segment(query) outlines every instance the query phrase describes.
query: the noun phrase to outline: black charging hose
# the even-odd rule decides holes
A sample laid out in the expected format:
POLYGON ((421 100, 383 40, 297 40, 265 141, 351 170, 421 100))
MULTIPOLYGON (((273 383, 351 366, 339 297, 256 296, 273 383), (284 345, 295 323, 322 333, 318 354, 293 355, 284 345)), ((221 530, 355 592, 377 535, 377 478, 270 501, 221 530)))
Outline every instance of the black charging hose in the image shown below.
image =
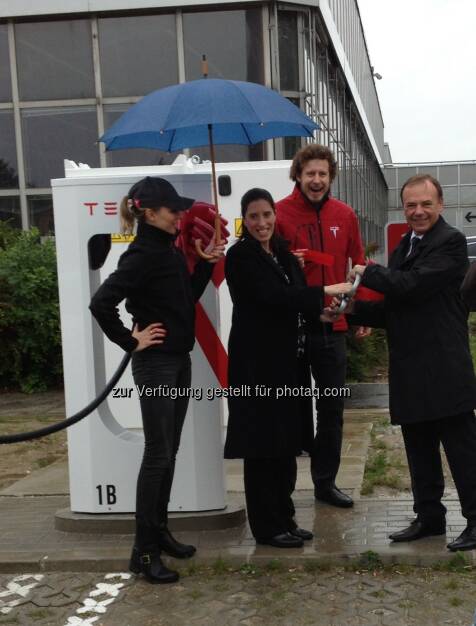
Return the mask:
POLYGON ((96 398, 80 411, 74 415, 59 422, 37 430, 23 433, 18 433, 7 435, 0 435, 0 444, 10 444, 40 438, 46 436, 64 429, 75 424, 88 415, 100 405, 106 398, 117 383, 125 370, 131 358, 131 353, 126 353, 116 371, 100 394, 96 398))

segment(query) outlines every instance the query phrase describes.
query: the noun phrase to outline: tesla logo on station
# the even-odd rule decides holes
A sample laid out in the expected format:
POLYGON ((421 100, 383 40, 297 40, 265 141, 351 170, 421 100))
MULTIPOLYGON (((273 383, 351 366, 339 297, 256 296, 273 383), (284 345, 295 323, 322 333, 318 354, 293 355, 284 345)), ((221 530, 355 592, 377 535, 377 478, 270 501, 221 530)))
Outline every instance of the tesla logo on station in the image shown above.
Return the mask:
POLYGON ((340 229, 339 226, 331 226, 330 229, 334 236, 334 238, 337 238, 337 233, 339 230, 340 229))
POLYGON ((87 208, 89 216, 94 216, 97 207, 101 206, 103 213, 108 216, 114 216, 118 214, 118 202, 110 201, 106 201, 101 204, 97 202, 83 202, 83 205, 87 208))

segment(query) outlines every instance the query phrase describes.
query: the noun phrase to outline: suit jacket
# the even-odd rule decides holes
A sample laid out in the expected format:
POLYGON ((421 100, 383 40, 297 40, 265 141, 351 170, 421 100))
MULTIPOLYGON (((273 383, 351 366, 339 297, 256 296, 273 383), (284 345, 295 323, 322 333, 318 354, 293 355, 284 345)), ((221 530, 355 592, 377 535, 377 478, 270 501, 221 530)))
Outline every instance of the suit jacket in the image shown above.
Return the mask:
POLYGON ((233 303, 232 324, 229 339, 229 383, 231 387, 249 386, 251 395, 231 396, 228 401, 229 414, 225 452, 226 458, 265 458, 291 456, 311 448, 313 439, 312 397, 277 397, 277 388, 310 387, 310 374, 307 358, 298 358, 298 311, 303 312, 316 320, 322 308, 323 287, 306 287, 304 275, 295 257, 283 248, 277 254, 279 266, 258 242, 250 237, 236 242, 228 251, 225 264, 225 274, 233 303), (256 385, 263 385, 267 393, 263 397, 255 394, 256 385))
POLYGON ((357 323, 386 329, 389 353, 389 375, 390 411, 393 424, 415 423, 447 417, 471 410, 476 406, 476 385, 469 346, 467 320, 468 310, 460 295, 460 287, 468 265, 466 241, 461 232, 448 225, 441 216, 436 223, 424 236, 414 251, 408 256, 411 232, 405 236, 390 258, 388 268, 377 265, 368 266, 364 274, 362 284, 386 295, 383 303, 356 302, 354 315, 349 317, 352 324, 357 323))

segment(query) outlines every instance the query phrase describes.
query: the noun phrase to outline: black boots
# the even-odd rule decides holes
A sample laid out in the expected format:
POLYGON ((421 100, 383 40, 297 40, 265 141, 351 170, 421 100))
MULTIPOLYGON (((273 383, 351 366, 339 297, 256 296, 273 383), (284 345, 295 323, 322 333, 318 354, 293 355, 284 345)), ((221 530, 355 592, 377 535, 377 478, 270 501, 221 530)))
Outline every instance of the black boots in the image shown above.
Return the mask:
POLYGON ((135 574, 141 574, 145 577, 147 581, 153 584, 160 584, 173 583, 178 581, 179 577, 178 573, 167 568, 163 563, 160 557, 160 552, 141 553, 135 546, 132 551, 129 567, 129 570, 135 574))
POLYGON ((167 527, 168 526, 161 526, 157 538, 157 544, 160 550, 173 557, 182 559, 191 557, 196 553, 196 548, 192 545, 184 544, 177 541, 172 535, 167 527))

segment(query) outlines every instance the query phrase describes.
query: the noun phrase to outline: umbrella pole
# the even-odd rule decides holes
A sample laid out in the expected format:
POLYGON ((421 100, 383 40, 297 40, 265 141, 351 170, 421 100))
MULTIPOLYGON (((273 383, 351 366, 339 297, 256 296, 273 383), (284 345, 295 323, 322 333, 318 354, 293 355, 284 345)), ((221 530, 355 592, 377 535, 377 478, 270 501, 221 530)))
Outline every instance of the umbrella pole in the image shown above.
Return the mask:
POLYGON ((215 207, 215 240, 216 244, 219 244, 221 237, 221 225, 218 202, 217 181, 216 175, 215 160, 215 153, 213 141, 212 130, 212 125, 208 123, 208 129, 210 152, 211 157, 212 177, 213 198, 215 207))
MULTIPOLYGON (((208 123, 208 131, 212 173, 212 182, 213 202, 215 206, 215 218, 214 222, 215 232, 215 242, 217 246, 221 240, 221 223, 218 204, 218 197, 216 173, 215 162, 215 155, 212 132, 212 125, 208 123)), ((215 258, 213 255, 209 255, 204 252, 201 247, 201 240, 196 240, 195 245, 197 253, 201 258, 209 260, 215 258)))

